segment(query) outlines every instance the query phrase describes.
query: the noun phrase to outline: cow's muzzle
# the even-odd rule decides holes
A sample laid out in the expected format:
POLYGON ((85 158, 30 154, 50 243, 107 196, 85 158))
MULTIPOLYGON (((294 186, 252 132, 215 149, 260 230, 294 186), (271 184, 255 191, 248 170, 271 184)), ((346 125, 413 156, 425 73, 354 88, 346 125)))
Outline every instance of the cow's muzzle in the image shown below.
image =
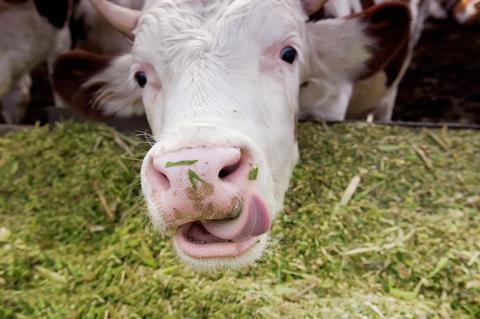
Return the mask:
POLYGON ((200 259, 231 257, 239 257, 254 246, 260 236, 269 231, 273 219, 264 201, 255 188, 260 170, 249 151, 238 147, 199 147, 195 148, 186 148, 157 156, 147 155, 142 170, 142 187, 148 190, 146 194, 155 205, 153 214, 159 214, 165 229, 175 229, 174 239, 179 248, 190 257, 200 259))

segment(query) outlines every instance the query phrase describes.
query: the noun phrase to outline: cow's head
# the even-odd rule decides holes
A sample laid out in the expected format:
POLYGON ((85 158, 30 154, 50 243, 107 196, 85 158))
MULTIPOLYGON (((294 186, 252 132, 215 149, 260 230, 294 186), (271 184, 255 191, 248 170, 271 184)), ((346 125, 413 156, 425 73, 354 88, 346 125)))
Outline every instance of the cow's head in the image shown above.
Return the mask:
POLYGON ((142 188, 153 224, 161 231, 172 235, 177 254, 196 269, 232 268, 249 264, 261 256, 268 240, 268 233, 275 215, 282 209, 283 200, 298 154, 295 132, 298 103, 299 87, 303 80, 302 68, 311 63, 330 69, 336 77, 351 81, 381 67, 397 49, 409 30, 409 10, 401 4, 384 5, 353 17, 308 23, 308 16, 321 7, 323 1, 275 0, 176 1, 172 0, 148 1, 141 12, 124 9, 103 1, 92 1, 111 23, 133 40, 132 52, 113 59, 73 51, 58 60, 54 77, 56 89, 67 102, 78 110, 125 116, 145 111, 156 143, 145 157, 141 173, 142 188))

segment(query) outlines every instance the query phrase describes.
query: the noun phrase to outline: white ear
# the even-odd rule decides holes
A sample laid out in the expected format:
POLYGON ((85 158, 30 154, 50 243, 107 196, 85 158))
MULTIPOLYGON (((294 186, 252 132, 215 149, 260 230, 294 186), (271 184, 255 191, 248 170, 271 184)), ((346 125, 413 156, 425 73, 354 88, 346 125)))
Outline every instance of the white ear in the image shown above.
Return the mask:
POLYGON ((141 97, 141 90, 135 82, 130 77, 130 69, 133 63, 132 56, 128 54, 118 57, 103 56, 89 53, 83 51, 75 50, 59 56, 54 66, 53 78, 54 90, 66 104, 77 112, 92 118, 98 118, 115 115, 121 117, 128 117, 134 115, 140 115, 144 113, 143 103, 141 97))
POLYGON ((327 72, 337 78, 345 80, 353 79, 365 71, 367 62, 371 57, 369 49, 373 44, 373 40, 368 37, 364 32, 365 26, 355 19, 348 20, 344 19, 329 19, 307 24, 308 40, 308 45, 310 52, 310 63, 309 67, 313 69, 313 73, 320 71, 327 72), (328 70, 315 70, 319 68, 328 70))
POLYGON ((411 20, 410 9, 405 5, 398 2, 392 2, 375 6, 359 14, 345 18, 329 19, 307 24, 307 35, 310 54, 310 66, 314 71, 325 72, 337 78, 352 81, 366 77, 384 68, 409 41, 411 20))

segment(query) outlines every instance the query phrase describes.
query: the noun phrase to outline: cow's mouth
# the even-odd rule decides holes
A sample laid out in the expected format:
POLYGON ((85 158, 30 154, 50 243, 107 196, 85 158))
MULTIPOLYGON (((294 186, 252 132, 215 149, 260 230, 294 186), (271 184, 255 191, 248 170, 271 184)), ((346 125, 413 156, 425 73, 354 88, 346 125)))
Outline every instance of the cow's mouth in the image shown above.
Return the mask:
POLYGON ((247 204, 243 206, 241 214, 235 218, 222 220, 210 221, 200 221, 192 222, 181 226, 176 230, 175 240, 179 248, 187 255, 194 258, 201 259, 221 258, 230 257, 238 257, 244 254, 254 246, 260 238, 260 236, 266 233, 270 228, 272 220, 267 208, 262 199, 255 194, 252 194, 247 204))
POLYGON ((179 248, 187 255, 194 258, 199 259, 224 258, 229 257, 238 257, 244 254, 254 246, 258 240, 258 236, 253 236, 247 239, 240 241, 233 241, 219 238, 212 234, 199 222, 194 222, 181 226, 176 232, 175 239, 179 248))

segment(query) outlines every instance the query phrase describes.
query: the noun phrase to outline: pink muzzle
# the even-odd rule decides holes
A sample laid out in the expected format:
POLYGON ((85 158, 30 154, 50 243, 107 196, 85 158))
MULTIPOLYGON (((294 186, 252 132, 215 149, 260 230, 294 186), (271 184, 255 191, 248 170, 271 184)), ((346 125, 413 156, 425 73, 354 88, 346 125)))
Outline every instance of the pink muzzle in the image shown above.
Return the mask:
POLYGON ((272 218, 262 198, 254 190, 259 170, 249 153, 235 147, 203 147, 201 148, 188 148, 154 157, 150 157, 144 170, 144 181, 149 184, 157 211, 161 214, 166 228, 177 229, 175 238, 181 249, 188 255, 195 258, 233 257, 243 253, 255 243, 257 237, 268 232, 271 226, 272 218))

